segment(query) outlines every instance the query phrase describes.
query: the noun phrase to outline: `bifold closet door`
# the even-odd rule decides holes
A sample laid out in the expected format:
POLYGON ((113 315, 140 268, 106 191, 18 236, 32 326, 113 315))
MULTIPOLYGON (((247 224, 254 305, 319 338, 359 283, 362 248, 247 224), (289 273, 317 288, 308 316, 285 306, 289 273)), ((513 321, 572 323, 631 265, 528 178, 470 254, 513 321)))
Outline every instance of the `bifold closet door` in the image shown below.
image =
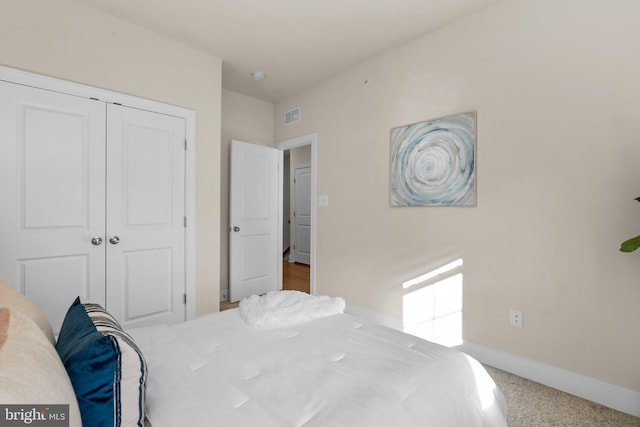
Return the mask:
POLYGON ((55 332, 59 331, 64 315, 75 297, 80 296, 83 302, 94 302, 103 305, 126 327, 164 322, 173 323, 185 320, 185 123, 184 119, 22 85, 0 81, 0 278, 28 297, 46 312, 55 332))
POLYGON ((97 101, 0 81, 0 278, 28 297, 47 313, 54 331, 58 331, 67 310, 75 297, 79 296, 85 301, 105 304, 105 145, 105 104, 97 101))
POLYGON ((125 328, 158 323, 173 323, 186 320, 185 300, 185 119, 111 104, 107 107, 107 210, 106 244, 107 273, 107 308, 125 328))

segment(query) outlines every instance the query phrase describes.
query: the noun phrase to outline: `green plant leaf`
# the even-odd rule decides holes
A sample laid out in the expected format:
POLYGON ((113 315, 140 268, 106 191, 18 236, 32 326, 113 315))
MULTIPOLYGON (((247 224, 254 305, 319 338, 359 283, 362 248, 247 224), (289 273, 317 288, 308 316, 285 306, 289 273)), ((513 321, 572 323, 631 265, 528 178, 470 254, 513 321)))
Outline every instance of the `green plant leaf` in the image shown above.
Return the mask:
POLYGON ((637 201, 640 202, 640 197, 636 197, 637 198, 633 199, 637 201))
POLYGON ((621 252, 632 252, 639 248, 640 246, 640 235, 633 238, 627 240, 622 243, 620 249, 621 252))

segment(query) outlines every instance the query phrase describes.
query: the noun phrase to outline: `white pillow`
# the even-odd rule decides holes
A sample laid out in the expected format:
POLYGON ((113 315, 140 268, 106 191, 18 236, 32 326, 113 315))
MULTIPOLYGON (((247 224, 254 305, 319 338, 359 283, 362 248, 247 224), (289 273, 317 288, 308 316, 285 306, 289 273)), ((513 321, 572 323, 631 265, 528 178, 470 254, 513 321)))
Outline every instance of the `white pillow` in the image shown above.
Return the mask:
POLYGON ((55 337, 47 317, 44 312, 23 295, 7 284, 1 281, 0 282, 0 307, 9 307, 15 309, 17 309, 34 321, 43 332, 51 344, 55 346, 55 337))
POLYGON ((36 405, 57 404, 69 404, 69 427, 82 427, 81 419, 75 394, 67 373, 54 347, 36 323, 19 309, 0 307, 0 403, 5 404, 36 405))

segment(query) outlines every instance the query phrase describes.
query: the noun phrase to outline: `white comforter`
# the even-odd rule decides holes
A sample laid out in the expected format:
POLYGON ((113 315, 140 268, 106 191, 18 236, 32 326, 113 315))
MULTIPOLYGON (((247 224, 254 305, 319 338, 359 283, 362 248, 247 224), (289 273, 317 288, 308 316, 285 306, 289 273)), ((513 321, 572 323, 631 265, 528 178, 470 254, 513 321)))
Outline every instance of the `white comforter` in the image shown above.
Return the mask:
POLYGON ((388 328, 368 323, 347 315, 340 314, 281 329, 257 329, 244 323, 237 310, 230 310, 172 326, 159 326, 130 330, 148 362, 147 408, 149 420, 154 427, 205 426, 271 427, 354 426, 426 426, 437 427, 506 426, 504 397, 480 364, 467 355, 388 328))

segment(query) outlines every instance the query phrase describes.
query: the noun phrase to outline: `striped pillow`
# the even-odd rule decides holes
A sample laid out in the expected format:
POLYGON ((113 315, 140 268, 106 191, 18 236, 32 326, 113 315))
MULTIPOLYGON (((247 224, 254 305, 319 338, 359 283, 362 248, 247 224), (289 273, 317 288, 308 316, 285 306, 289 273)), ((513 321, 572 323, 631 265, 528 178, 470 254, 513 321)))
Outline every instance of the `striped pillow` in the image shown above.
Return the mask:
POLYGON ((145 393, 147 370, 144 358, 132 338, 120 326, 113 316, 97 304, 82 304, 78 297, 68 311, 61 329, 56 347, 71 380, 79 405, 84 427, 111 426, 121 427, 136 426, 144 427, 145 413, 145 393))

